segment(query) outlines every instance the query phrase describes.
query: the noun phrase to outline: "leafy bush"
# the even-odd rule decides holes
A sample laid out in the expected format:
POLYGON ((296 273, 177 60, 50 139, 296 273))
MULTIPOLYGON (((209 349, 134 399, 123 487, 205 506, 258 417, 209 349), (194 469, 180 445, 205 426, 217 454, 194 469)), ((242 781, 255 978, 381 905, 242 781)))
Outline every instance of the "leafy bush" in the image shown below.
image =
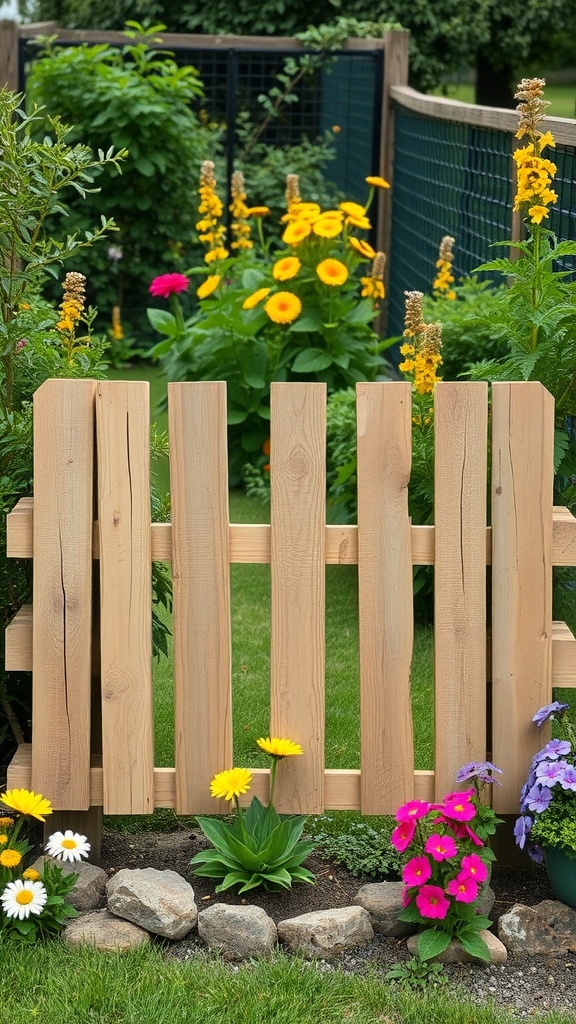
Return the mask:
POLYGON ((201 97, 203 90, 194 67, 179 68, 169 54, 152 49, 148 44, 158 26, 143 36, 137 25, 125 47, 98 45, 59 48, 46 39, 38 59, 32 65, 27 83, 27 102, 42 105, 37 128, 39 136, 52 114, 74 125, 69 138, 88 144, 93 150, 121 147, 128 151, 121 181, 114 172, 98 181, 101 190, 67 198, 69 231, 83 230, 100 212, 114 217, 119 230, 112 245, 92 251, 83 264, 99 311, 109 322, 113 306, 121 307, 129 332, 145 326, 146 287, 152 276, 162 271, 188 265, 194 255, 191 240, 195 217, 195 200, 190 185, 190 173, 216 145, 216 134, 212 128, 203 126, 189 105, 201 97))
POLYGON ((475 278, 465 278, 454 287, 456 301, 450 301, 445 298, 424 297, 423 310, 425 318, 442 324, 442 379, 453 381, 464 377, 473 365, 487 359, 500 359, 506 352, 507 343, 498 321, 499 309, 503 293, 507 290, 505 285, 495 286, 493 281, 480 281, 475 278))
POLYGON ((335 821, 329 814, 310 821, 307 831, 323 853, 334 862, 343 864, 350 873, 359 877, 368 876, 373 878, 380 877, 398 876, 401 868, 400 857, 391 845, 390 840, 395 823, 392 818, 384 819, 377 828, 365 821, 353 821, 349 824, 332 826, 335 821))

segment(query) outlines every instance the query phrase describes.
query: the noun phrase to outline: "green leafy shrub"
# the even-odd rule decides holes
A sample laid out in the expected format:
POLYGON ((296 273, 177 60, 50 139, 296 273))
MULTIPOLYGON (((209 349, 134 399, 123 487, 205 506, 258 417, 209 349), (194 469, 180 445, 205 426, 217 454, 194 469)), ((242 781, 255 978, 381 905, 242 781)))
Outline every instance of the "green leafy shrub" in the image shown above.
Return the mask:
POLYGON ((120 306, 129 333, 145 328, 146 289, 151 278, 160 271, 186 266, 192 261, 193 249, 191 241, 195 218, 195 198, 190 187, 190 174, 215 147, 217 135, 212 128, 203 126, 190 106, 204 94, 195 68, 179 68, 168 52, 151 49, 149 42, 161 26, 155 26, 146 33, 134 24, 124 47, 102 45, 69 47, 55 46, 46 39, 38 59, 33 62, 27 82, 27 101, 45 107, 36 131, 43 132, 48 118, 55 114, 74 125, 70 140, 80 140, 95 151, 118 147, 128 150, 120 182, 114 172, 99 180, 100 189, 97 195, 88 192, 67 198, 66 208, 70 231, 83 230, 99 213, 114 217, 118 230, 113 245, 93 250, 83 264, 99 312, 109 323, 113 307, 120 306))
POLYGON ((453 381, 465 376, 473 365, 483 360, 499 359, 506 353, 507 341, 498 322, 499 308, 502 295, 506 290, 506 285, 495 286, 492 281, 480 281, 475 278, 466 278, 454 286, 455 301, 425 296, 423 302, 423 311, 425 318, 442 324, 442 379, 453 381))
POLYGON ((365 821, 353 821, 343 827, 336 825, 335 831, 333 825, 334 819, 329 815, 311 820, 307 830, 323 853, 333 861, 344 865, 351 874, 360 877, 368 876, 372 878, 398 876, 401 868, 401 859, 389 842, 395 823, 392 818, 386 819, 377 827, 365 821))

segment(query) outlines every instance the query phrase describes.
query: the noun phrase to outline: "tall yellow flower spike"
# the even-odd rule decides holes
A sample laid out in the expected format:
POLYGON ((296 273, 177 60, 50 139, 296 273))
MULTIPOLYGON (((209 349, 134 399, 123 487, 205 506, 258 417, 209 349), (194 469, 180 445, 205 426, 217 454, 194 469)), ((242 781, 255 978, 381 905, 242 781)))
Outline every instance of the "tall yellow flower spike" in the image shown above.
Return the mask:
POLYGON ((528 138, 527 144, 514 152, 513 156, 517 166, 517 189, 514 204, 514 210, 519 211, 533 224, 540 225, 543 219, 549 216, 548 207, 557 202, 557 194, 551 187, 557 169, 555 164, 542 156, 543 148, 555 146, 554 138, 550 131, 540 132, 539 125, 549 104, 542 97, 545 80, 535 79, 522 79, 515 97, 520 100, 517 109, 519 116, 519 127, 515 137, 521 139, 528 138))

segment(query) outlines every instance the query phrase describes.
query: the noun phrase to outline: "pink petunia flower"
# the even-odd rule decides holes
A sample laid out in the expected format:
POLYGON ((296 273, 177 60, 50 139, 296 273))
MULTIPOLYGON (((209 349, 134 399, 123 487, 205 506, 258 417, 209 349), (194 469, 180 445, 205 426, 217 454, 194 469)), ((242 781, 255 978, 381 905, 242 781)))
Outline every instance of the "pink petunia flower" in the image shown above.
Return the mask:
POLYGON ((419 891, 415 899, 416 904, 419 911, 422 916, 427 918, 444 919, 449 911, 450 902, 441 887, 433 885, 424 885, 419 891))
POLYGON ((424 849, 426 853, 429 853, 435 861, 439 862, 456 856, 457 852, 457 847, 454 839, 450 836, 443 836, 439 834, 432 834, 426 841, 424 849))
POLYGON ((414 836, 416 824, 414 820, 400 823, 393 831, 391 837, 391 843, 397 851, 404 852, 410 844, 414 836))
POLYGON ((444 799, 443 812, 446 818, 455 820, 461 822, 465 822, 473 819, 476 815, 476 809, 471 800, 474 791, 459 794, 458 793, 450 794, 444 799))
POLYGON ((475 854, 471 854, 463 857, 461 863, 461 874, 469 876, 479 883, 484 882, 488 876, 488 870, 485 862, 475 854))
POLYGON ((158 297, 168 298, 173 294, 177 294, 181 292, 186 291, 189 285, 189 280, 185 275, 178 273, 170 273, 155 277, 149 287, 149 291, 153 296, 158 297))
POLYGON ((405 864, 402 870, 402 879, 407 887, 415 887, 423 885, 431 877, 432 869, 429 860, 424 856, 420 856, 413 858, 405 864))
POLYGON ((396 813, 396 821, 403 822, 420 819, 426 815, 432 806, 428 802, 417 800, 412 800, 401 806, 396 813))
POLYGON ((449 882, 447 888, 447 892, 454 897, 457 902, 472 903, 476 898, 478 894, 478 885, 476 881, 468 875, 465 875, 464 872, 460 872, 457 877, 449 882))

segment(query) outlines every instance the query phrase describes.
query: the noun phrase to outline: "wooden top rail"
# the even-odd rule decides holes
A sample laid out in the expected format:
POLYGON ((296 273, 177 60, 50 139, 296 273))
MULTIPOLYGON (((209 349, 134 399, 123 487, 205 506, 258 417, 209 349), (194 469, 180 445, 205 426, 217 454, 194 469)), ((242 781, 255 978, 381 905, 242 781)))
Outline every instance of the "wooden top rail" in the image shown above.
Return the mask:
MULTIPOLYGON (((230 563, 270 563, 271 528, 269 524, 229 524, 230 563)), ((16 558, 33 558, 33 497, 21 498, 7 518, 7 555, 16 558)), ((555 505, 553 519, 553 566, 576 566, 576 519, 568 508, 555 505)), ((358 564, 358 527, 354 525, 327 525, 325 529, 326 564, 358 564)), ((411 526, 412 561, 413 565, 433 565, 435 561, 435 526, 411 526)), ((170 523, 151 523, 152 561, 170 562, 172 558, 172 527, 170 523)), ((93 558, 99 558, 98 523, 94 522, 93 532, 93 558)), ((486 565, 491 564, 491 527, 486 527, 486 565)))
MULTIPOLYGON (((461 124, 509 132, 514 135, 518 129, 518 115, 515 110, 470 104, 441 97, 425 95, 407 86, 393 84, 390 88, 390 98, 401 107, 426 116, 461 124)), ((549 116, 543 118, 542 123, 544 129, 552 132, 557 143, 576 147, 576 120, 567 118, 549 116)))

